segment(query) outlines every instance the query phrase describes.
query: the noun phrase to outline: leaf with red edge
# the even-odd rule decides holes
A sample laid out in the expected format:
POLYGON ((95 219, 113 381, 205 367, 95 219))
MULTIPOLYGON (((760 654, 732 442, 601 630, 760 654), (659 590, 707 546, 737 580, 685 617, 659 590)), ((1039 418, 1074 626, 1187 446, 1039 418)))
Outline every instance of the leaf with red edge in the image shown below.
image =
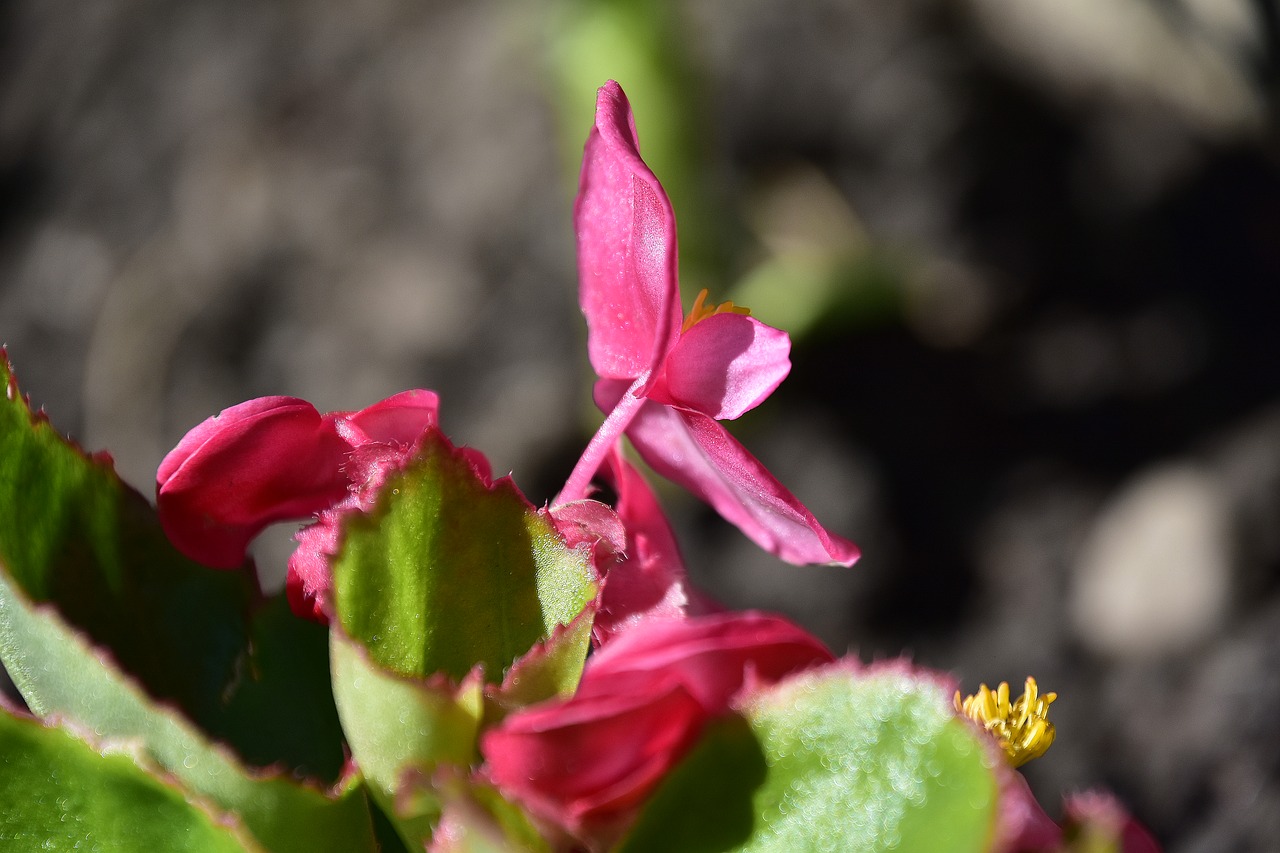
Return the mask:
POLYGON ((168 542, 151 505, 118 478, 107 455, 90 456, 58 434, 43 415, 33 414, 21 394, 4 353, 0 349, 0 382, 7 390, 0 404, 0 565, 30 599, 54 604, 65 619, 106 649, 157 698, 173 702, 199 723, 215 730, 221 712, 221 691, 231 678, 247 632, 249 607, 257 595, 256 581, 246 572, 214 572, 181 556, 168 542))
POLYGON ((90 745, 67 730, 0 710, 0 850, 145 850, 202 853, 260 850, 251 837, 223 816, 189 800, 184 790, 146 769, 137 757, 110 745, 90 745))
POLYGON ((426 432, 417 456, 385 483, 373 512, 348 515, 340 553, 333 563, 335 623, 366 648, 380 666, 402 675, 425 677, 441 672, 458 681, 480 664, 487 682, 499 682, 512 662, 552 634, 556 626, 569 624, 596 595, 593 572, 584 553, 568 549, 545 516, 535 510, 508 478, 489 484, 477 474, 467 455, 436 430, 426 432))

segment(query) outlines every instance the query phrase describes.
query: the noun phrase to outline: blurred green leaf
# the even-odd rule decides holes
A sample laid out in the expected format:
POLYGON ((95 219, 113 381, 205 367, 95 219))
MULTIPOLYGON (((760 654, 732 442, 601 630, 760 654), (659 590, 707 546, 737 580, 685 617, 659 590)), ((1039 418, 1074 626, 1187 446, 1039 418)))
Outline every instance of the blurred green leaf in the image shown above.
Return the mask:
MULTIPOLYGON (((498 682, 507 668, 560 625, 568 625, 596 595, 586 556, 567 548, 545 517, 534 509, 507 478, 487 486, 444 436, 434 431, 425 441, 419 456, 385 484, 375 510, 348 519, 341 552, 334 562, 334 595, 336 619, 348 635, 367 648, 374 662, 392 672, 422 678, 442 673, 458 682, 480 664, 487 681, 498 682)), ((579 640, 585 658, 585 633, 579 640)))
POLYGON ((175 777, 186 789, 241 817, 249 831, 268 849, 282 851, 357 851, 374 849, 369 813, 362 786, 350 780, 331 797, 284 774, 246 769, 227 749, 213 744, 176 710, 157 704, 115 666, 102 649, 95 648, 48 606, 33 603, 0 570, 0 651, 14 680, 36 715, 70 720, 107 740, 132 740, 155 763, 175 777))
POLYGON ((0 708, 0 850, 33 851, 125 850, 206 853, 260 849, 234 825, 188 801, 185 791, 145 771, 128 752, 100 752, 64 729, 46 726, 33 719, 16 717, 0 708))
POLYGON ((746 725, 727 722, 712 730, 655 794, 621 849, 629 851, 786 851, 835 848, 860 851, 919 850, 934 853, 979 853, 988 849, 996 818, 998 786, 988 754, 970 726, 957 718, 940 686, 926 674, 916 675, 899 665, 863 670, 844 662, 798 675, 754 697, 742 711, 746 725))
MULTIPOLYGON (((227 741, 246 762, 260 766, 283 763, 293 770, 327 781, 335 781, 345 756, 330 687, 327 632, 320 626, 292 617, 282 596, 263 604, 250 571, 214 571, 184 558, 169 543, 151 506, 117 477, 107 457, 89 457, 57 433, 44 417, 30 413, 5 358, 0 354, 0 379, 8 390, 0 406, 0 566, 31 601, 52 603, 61 617, 102 648, 154 698, 173 703, 214 739, 227 741)), ((48 668, 47 654, 57 652, 14 639, 0 654, 10 670, 47 675, 17 680, 32 707, 56 706, 46 691, 65 687, 48 668)))
POLYGON ((685 24, 681 4, 648 0, 560 0, 546 29, 568 163, 567 174, 577 181, 586 134, 592 126, 596 90, 610 78, 620 83, 633 107, 643 156, 670 195, 680 228, 680 265, 687 292, 694 293, 703 286, 718 292, 729 270, 728 242, 733 233, 732 220, 717 192, 720 185, 710 164, 710 128, 700 96, 700 82, 684 46, 685 24))
POLYGON ((904 261, 887 252, 871 250, 825 253, 815 250, 774 255, 751 270, 731 291, 733 302, 751 308, 753 314, 772 325, 786 330, 797 343, 822 334, 846 335, 853 331, 900 322, 903 314, 908 267, 904 261))
POLYGON ((7 394, 0 402, 0 563, 31 600, 54 603, 64 618, 110 652, 122 668, 141 681, 152 695, 175 703, 194 719, 214 731, 223 712, 221 697, 243 648, 250 606, 257 594, 256 583, 248 572, 216 572, 185 559, 170 545, 150 504, 119 479, 106 455, 90 457, 57 433, 42 415, 33 415, 20 393, 4 352, 0 349, 0 382, 7 394))
POLYGON ((328 783, 337 781, 344 764, 343 734, 330 681, 329 633, 325 626, 294 616, 283 593, 268 600, 253 615, 247 647, 238 660, 234 678, 223 690, 224 707, 214 735, 230 744, 247 764, 261 767, 283 763, 297 774, 328 783))
POLYGON ((443 785, 444 814, 441 820, 441 830, 433 842, 432 853, 551 853, 552 848, 534 826, 524 811, 501 796, 492 786, 473 780, 456 779, 443 785))

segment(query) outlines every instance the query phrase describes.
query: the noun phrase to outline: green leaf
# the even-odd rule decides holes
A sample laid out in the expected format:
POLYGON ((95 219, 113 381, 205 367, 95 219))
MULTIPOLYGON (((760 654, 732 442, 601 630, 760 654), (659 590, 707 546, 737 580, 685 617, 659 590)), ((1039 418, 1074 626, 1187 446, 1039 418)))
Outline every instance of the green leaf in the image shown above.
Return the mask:
POLYGON ((428 434, 418 456, 401 472, 388 478, 375 509, 367 515, 355 514, 347 520, 342 549, 334 564, 334 596, 337 619, 348 635, 367 647, 373 660, 391 672, 422 678, 441 672, 458 682, 480 664, 488 681, 498 682, 509 665, 557 627, 573 620, 593 598, 596 590, 585 555, 567 548, 544 516, 535 511, 507 478, 488 486, 441 433, 428 434))
POLYGON ((332 633, 333 688, 351 751, 380 805, 410 848, 420 847, 440 813, 439 802, 418 797, 411 806, 397 798, 407 773, 428 774, 442 762, 467 767, 476 759, 476 738, 484 710, 480 680, 471 677, 456 689, 443 677, 430 684, 384 671, 372 661, 363 647, 335 628, 332 633))
POLYGON ((48 606, 36 605, 14 585, 0 565, 0 651, 15 682, 36 715, 69 719, 107 740, 133 740, 151 761, 173 775, 184 788, 239 816, 251 833, 268 849, 283 851, 350 851, 375 850, 363 787, 350 779, 330 796, 285 776, 247 770, 227 749, 211 744, 199 730, 175 710, 157 704, 112 663, 102 650, 92 646, 48 606))
POLYGON ((433 853, 551 853, 552 848, 534 826, 524 811, 504 798, 491 785, 472 779, 456 778, 440 780, 443 814, 440 823, 441 829, 432 846, 433 853))
POLYGON ((767 773, 766 760, 759 741, 746 720, 738 716, 731 716, 711 724, 701 737, 696 747, 671 773, 641 814, 622 849, 628 851, 725 851, 741 849, 749 839, 756 821, 756 806, 752 797, 765 780, 767 773))
POLYGON ((150 504, 118 478, 106 454, 91 457, 59 435, 42 415, 33 415, 18 389, 4 351, 0 349, 0 383, 7 391, 0 403, 0 563, 31 600, 55 603, 64 618, 111 652, 120 666, 142 682, 153 696, 174 703, 203 725, 215 731, 222 713, 221 695, 244 645, 250 604, 257 594, 255 581, 247 572, 216 572, 185 559, 170 545, 150 504))
MULTIPOLYGON (((261 766, 279 764, 328 782, 337 779, 344 759, 341 732, 329 685, 328 640, 324 628, 292 617, 282 597, 262 603, 251 571, 214 571, 186 559, 171 547, 151 506, 119 480, 106 456, 91 457, 56 433, 43 416, 31 414, 0 351, 0 375, 7 392, 0 404, 0 565, 31 600, 53 603, 63 618, 103 648, 155 698, 174 704, 214 738, 228 742, 247 762, 261 766)), ((57 672, 46 654, 58 651, 15 639, 0 654, 10 668, 57 672)), ((46 679, 27 678, 23 688, 31 702, 40 707, 46 679)))
POLYGON ((589 605, 567 626, 557 629, 549 639, 533 648, 513 664, 500 688, 491 694, 500 708, 506 710, 522 707, 556 697, 567 697, 573 694, 581 678, 595 613, 595 605, 589 605))
POLYGON ((215 733, 235 747, 242 760, 255 767, 283 764, 298 774, 329 783, 337 780, 345 762, 343 736, 330 682, 329 633, 325 626, 294 616, 283 593, 270 599, 254 613, 248 645, 238 661, 234 679, 223 689, 224 708, 215 733))
POLYGON ((31 718, 20 718, 0 709, 0 850, 57 851, 90 850, 187 851, 202 853, 259 849, 252 840, 224 818, 188 801, 182 790, 145 771, 127 752, 100 752, 62 728, 48 727, 31 718))
POLYGON ((989 848, 996 816, 998 787, 990 753, 970 726, 958 719, 937 681, 895 665, 863 671, 845 662, 798 675, 756 696, 742 711, 747 727, 729 722, 711 730, 666 781, 646 807, 622 849, 629 851, 732 851, 856 850, 860 851, 925 850, 935 853, 979 853, 989 848))

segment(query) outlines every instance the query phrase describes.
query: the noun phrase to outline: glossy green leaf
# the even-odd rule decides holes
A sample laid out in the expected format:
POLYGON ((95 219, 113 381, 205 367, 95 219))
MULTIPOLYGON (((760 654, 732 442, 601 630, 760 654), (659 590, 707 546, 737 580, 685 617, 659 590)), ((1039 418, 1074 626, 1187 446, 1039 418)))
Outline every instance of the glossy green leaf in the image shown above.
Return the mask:
POLYGON ((101 752, 63 729, 46 726, 33 719, 17 717, 0 708, 0 850, 47 851, 119 850, 213 853, 260 849, 237 826, 189 801, 181 789, 149 773, 125 751, 101 752))
POLYGON ((50 606, 34 604, 11 582, 0 566, 0 650, 13 678, 35 715, 70 719, 104 739, 133 741, 149 760, 173 775, 187 790, 240 817, 250 832, 268 849, 282 851, 358 851, 375 849, 363 787, 350 781, 331 797, 286 775, 247 770, 227 749, 211 744, 203 733, 176 711, 154 702, 101 651, 70 627, 50 606))
POLYGON ((758 695, 742 710, 747 726, 724 724, 713 730, 671 775, 645 809, 622 849, 629 851, 793 851, 797 850, 926 851, 933 853, 984 853, 993 837, 999 791, 990 754, 971 727, 957 718, 938 682, 897 665, 861 671, 853 664, 838 664, 796 676, 758 695))
POLYGON ((59 435, 42 415, 33 415, 19 391, 5 355, 0 350, 0 383, 7 391, 0 403, 0 564, 31 600, 54 603, 64 618, 111 652, 121 667, 143 683, 152 695, 174 703, 207 728, 216 732, 223 712, 221 696, 244 646, 250 605, 257 592, 255 582, 246 572, 215 572, 184 558, 169 543, 150 504, 118 478, 107 455, 91 457, 59 435))
POLYGON ((372 513, 349 518, 341 552, 334 564, 334 596, 337 618, 346 633, 366 647, 374 661, 391 672, 423 678, 442 672, 457 682, 481 664, 486 681, 498 682, 509 665, 557 627, 573 620, 596 594, 586 556, 567 548, 543 515, 535 511, 507 478, 486 486, 466 459, 439 432, 428 435, 419 455, 402 472, 389 478, 372 513))

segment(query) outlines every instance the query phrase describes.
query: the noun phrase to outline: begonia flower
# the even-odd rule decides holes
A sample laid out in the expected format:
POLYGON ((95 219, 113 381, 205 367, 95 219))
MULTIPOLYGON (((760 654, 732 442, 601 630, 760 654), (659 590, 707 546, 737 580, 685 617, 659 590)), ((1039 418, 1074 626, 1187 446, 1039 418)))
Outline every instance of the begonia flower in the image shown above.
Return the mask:
POLYGON ((585 498, 591 480, 624 431, 652 469, 700 497, 762 547, 789 562, 851 564, 860 556, 856 545, 825 530, 805 506, 718 423, 739 417, 766 399, 790 371, 790 337, 731 305, 704 308, 701 296, 693 311, 682 321, 679 295, 675 217, 663 188, 640 156, 633 117, 622 89, 612 80, 599 90, 595 124, 586 143, 579 193, 575 207, 581 306, 587 321, 589 359, 598 376, 594 399, 608 416, 566 483, 557 503, 585 498))
POLYGON ((547 701, 513 713, 481 738, 487 776, 507 795, 523 803, 531 812, 578 837, 601 838, 626 823, 666 774, 692 746, 708 720, 725 713, 744 688, 760 689, 800 670, 835 660, 821 642, 785 619, 763 613, 739 612, 689 618, 645 621, 643 629, 621 633, 589 659, 576 693, 569 699, 547 701))
MULTIPOLYGON (((227 409, 192 429, 164 459, 157 472, 157 506, 161 522, 173 545, 189 557, 214 568, 233 569, 243 565, 249 543, 270 523, 316 516, 316 523, 299 532, 298 546, 290 560, 287 587, 290 602, 296 614, 327 622, 323 611, 329 585, 328 557, 336 550, 339 517, 346 511, 369 508, 386 476, 406 462, 416 442, 438 424, 438 396, 432 391, 410 389, 358 411, 321 414, 307 401, 281 396, 254 399, 227 409)), ((489 464, 477 451, 461 450, 486 479, 489 464)))

